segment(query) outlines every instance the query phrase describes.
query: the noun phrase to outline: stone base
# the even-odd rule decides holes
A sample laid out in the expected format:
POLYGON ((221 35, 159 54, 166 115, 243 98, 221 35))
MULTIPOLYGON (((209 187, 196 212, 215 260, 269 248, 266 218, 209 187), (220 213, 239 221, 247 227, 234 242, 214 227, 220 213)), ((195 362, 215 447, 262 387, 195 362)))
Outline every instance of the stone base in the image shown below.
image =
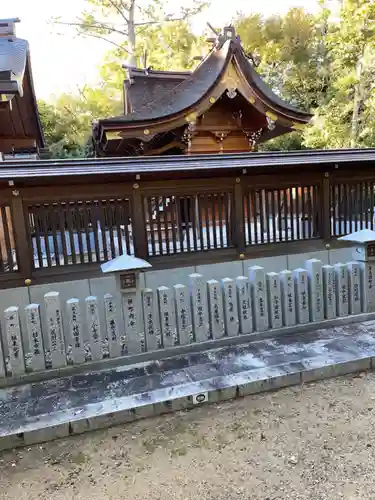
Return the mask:
POLYGON ((279 388, 375 368, 375 320, 357 323, 266 339, 249 344, 222 347, 199 353, 192 353, 137 365, 73 376, 0 390, 0 450, 28 445, 130 422, 138 419, 191 408, 197 405, 225 400, 279 388))

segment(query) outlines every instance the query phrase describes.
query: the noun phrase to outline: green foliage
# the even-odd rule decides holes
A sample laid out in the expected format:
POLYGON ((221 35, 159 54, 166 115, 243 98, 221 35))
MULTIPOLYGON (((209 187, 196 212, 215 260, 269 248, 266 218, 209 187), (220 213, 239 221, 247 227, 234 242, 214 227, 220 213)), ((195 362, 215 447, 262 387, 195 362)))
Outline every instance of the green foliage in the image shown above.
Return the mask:
POLYGON ((373 121, 374 103, 375 49, 375 3, 371 0, 345 0, 341 9, 339 26, 327 36, 327 48, 331 58, 329 68, 331 75, 329 91, 326 100, 317 110, 313 125, 305 132, 305 144, 310 147, 321 148, 370 147, 375 146, 375 129, 373 121))
POLYGON ((97 119, 115 115, 121 113, 122 102, 112 98, 108 92, 100 88, 95 89, 85 88, 78 95, 66 94, 61 95, 55 102, 49 103, 42 101, 38 101, 38 107, 47 145, 51 152, 54 158, 84 157, 89 155, 91 129, 93 121, 97 119))

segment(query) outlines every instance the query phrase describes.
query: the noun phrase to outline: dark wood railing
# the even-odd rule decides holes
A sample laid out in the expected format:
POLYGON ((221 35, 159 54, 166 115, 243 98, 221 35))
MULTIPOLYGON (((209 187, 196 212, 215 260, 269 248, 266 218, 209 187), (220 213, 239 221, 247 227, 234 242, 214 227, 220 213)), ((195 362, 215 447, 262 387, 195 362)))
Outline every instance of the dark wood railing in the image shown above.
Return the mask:
MULTIPOLYGON (((147 259, 158 269, 302 251, 323 248, 341 235, 366 227, 374 229, 374 216, 375 170, 369 162, 357 165, 355 169, 349 164, 318 165, 306 163, 291 166, 281 165, 266 169, 261 166, 247 171, 242 168, 231 168, 230 163, 232 157, 228 157, 229 167, 196 172, 184 170, 183 164, 175 171, 139 175, 134 171, 113 175, 109 166, 105 176, 94 173, 85 176, 45 177, 34 175, 31 181, 26 175, 12 187, 2 185, 0 203, 0 287, 22 286, 29 279, 33 284, 51 281, 74 279, 99 274, 99 264, 124 253, 132 254, 147 259)), ((225 161, 225 155, 220 155, 220 161, 225 161)))

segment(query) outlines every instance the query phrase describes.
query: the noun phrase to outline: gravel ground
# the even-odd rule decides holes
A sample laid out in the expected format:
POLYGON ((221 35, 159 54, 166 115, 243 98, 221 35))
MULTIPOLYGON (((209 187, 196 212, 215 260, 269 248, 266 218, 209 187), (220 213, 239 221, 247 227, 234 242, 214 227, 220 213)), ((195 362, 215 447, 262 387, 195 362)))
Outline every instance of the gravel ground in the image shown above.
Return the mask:
POLYGON ((375 494, 375 374, 370 373, 355 377, 346 377, 255 396, 213 406, 202 406, 191 411, 140 421, 133 424, 6 453, 0 455, 0 500, 46 499, 105 500, 111 499, 164 500, 224 500, 247 499, 255 500, 304 499, 324 500, 347 499, 374 500, 375 494))

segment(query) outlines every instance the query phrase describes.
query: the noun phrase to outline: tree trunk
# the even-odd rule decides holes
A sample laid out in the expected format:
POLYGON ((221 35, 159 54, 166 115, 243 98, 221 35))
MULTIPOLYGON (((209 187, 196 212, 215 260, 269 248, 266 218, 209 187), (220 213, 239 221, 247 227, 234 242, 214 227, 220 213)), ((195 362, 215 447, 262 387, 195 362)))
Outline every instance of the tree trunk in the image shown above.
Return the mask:
POLYGON ((129 8, 128 17, 128 44, 129 50, 128 65, 136 67, 137 65, 137 61, 135 53, 136 47, 136 38, 135 15, 135 4, 136 0, 131 0, 129 8))

